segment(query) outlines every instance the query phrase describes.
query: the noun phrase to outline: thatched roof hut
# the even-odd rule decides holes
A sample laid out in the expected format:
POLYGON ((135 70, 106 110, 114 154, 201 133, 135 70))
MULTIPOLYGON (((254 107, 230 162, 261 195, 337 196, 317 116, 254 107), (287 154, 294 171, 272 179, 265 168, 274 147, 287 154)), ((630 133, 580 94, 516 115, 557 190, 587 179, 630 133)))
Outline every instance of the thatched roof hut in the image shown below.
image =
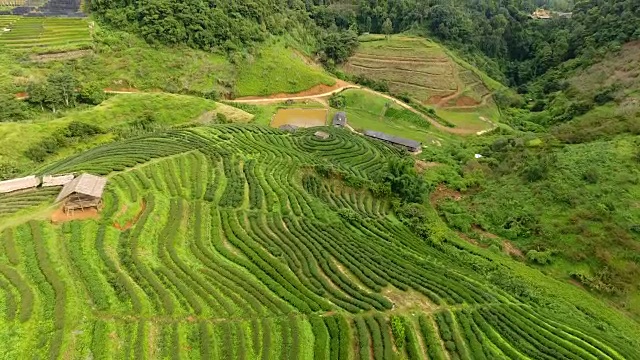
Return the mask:
POLYGON ((99 208, 102 203, 102 197, 107 180, 106 178, 88 174, 82 174, 65 185, 55 201, 64 203, 64 211, 67 212, 71 210, 91 208, 99 208))

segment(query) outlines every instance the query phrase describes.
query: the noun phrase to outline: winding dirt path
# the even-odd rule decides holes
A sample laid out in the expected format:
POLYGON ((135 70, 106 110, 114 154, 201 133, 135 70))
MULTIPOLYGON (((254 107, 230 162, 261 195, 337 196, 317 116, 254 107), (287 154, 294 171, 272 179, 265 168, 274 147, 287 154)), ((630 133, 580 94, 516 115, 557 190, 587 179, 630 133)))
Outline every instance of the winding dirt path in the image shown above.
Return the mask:
MULTIPOLYGON (((295 94, 278 94, 261 97, 251 97, 234 99, 228 101, 234 103, 259 104, 265 104, 276 103, 286 101, 313 100, 325 104, 328 97, 348 89, 359 89, 384 98, 394 102, 395 104, 420 116, 426 120, 437 129, 445 132, 457 135, 479 135, 484 132, 476 132, 475 130, 460 128, 452 128, 441 124, 437 121, 421 112, 409 105, 389 95, 372 90, 368 88, 346 82, 338 79, 336 85, 330 87, 325 85, 323 86, 332 90, 320 93, 315 93, 324 85, 320 85, 306 91, 295 94), (309 96, 304 94, 312 92, 309 96)), ((104 92, 108 94, 129 94, 152 93, 159 93, 162 91, 141 91, 137 89, 105 89, 104 92)), ((29 96, 25 94, 16 94, 17 98, 22 100, 29 96)))

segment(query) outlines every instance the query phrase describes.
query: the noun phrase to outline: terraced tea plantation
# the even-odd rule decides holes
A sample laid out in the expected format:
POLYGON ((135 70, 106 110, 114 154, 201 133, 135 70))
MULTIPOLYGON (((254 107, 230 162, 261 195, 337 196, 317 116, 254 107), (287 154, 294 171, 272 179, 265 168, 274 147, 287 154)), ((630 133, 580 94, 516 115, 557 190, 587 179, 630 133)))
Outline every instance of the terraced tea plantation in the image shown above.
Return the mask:
POLYGON ((216 125, 211 127, 175 130, 102 146, 41 169, 42 173, 90 172, 109 176, 102 218, 55 225, 40 218, 17 220, 3 204, 0 261, 0 355, 4 358, 45 358, 302 359, 632 359, 640 356, 636 329, 624 328, 627 323, 577 289, 568 288, 569 299, 564 300, 559 291, 531 286, 489 253, 475 251, 454 241, 431 245, 398 220, 390 200, 369 190, 368 184, 382 176, 387 160, 401 156, 398 151, 340 129, 325 129, 332 135, 326 141, 314 138, 314 129, 302 129, 293 134, 255 125, 216 125), (593 300, 592 313, 575 306, 593 300))
POLYGON ((0 32, 0 48, 4 47, 14 50, 29 51, 33 53, 44 53, 60 51, 66 51, 90 48, 92 45, 92 40, 89 25, 86 19, 65 18, 0 16, 0 27, 11 29, 7 31, 0 32))

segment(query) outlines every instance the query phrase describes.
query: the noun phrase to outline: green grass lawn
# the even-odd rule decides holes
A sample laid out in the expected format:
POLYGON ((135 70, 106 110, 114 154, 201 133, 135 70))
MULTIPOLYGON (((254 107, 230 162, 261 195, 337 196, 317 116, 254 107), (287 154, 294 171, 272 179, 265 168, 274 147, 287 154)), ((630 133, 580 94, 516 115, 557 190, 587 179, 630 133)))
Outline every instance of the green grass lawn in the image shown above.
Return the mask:
POLYGON ((261 48, 257 55, 240 63, 237 70, 236 96, 240 97, 244 96, 265 95, 280 93, 294 93, 309 89, 319 84, 331 85, 335 84, 335 80, 319 67, 307 64, 299 53, 279 42, 265 45, 261 48))
POLYGON ((485 106, 466 110, 444 109, 440 108, 436 110, 437 114, 448 121, 460 128, 470 129, 478 131, 486 130, 492 128, 492 125, 486 121, 482 121, 481 117, 492 122, 499 122, 500 114, 496 106, 485 106))
MULTIPOLYGON (((387 103, 390 109, 396 110, 403 114, 408 111, 404 110, 387 99, 362 90, 351 89, 343 92, 346 100, 346 108, 343 110, 347 112, 348 124, 357 130, 373 130, 382 132, 419 141, 426 145, 430 144, 435 140, 441 141, 446 139, 448 136, 430 126, 421 125, 418 123, 405 120, 402 118, 392 117, 388 115, 392 112, 387 110, 387 103)), ((337 110, 330 114, 331 119, 337 110)))

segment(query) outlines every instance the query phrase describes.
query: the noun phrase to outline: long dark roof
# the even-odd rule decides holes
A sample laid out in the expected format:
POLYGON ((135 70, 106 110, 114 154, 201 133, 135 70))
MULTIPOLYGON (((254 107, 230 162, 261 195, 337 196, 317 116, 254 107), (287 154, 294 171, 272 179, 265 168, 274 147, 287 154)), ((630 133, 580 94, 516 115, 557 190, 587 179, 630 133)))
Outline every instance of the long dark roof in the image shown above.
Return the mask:
POLYGON ((335 125, 343 126, 345 125, 347 121, 347 117, 345 112, 339 112, 335 114, 333 118, 332 123, 335 127, 335 125))
POLYGON ((396 144, 411 148, 419 148, 421 145, 421 143, 417 141, 399 137, 387 134, 380 132, 369 130, 365 130, 364 135, 396 144))

